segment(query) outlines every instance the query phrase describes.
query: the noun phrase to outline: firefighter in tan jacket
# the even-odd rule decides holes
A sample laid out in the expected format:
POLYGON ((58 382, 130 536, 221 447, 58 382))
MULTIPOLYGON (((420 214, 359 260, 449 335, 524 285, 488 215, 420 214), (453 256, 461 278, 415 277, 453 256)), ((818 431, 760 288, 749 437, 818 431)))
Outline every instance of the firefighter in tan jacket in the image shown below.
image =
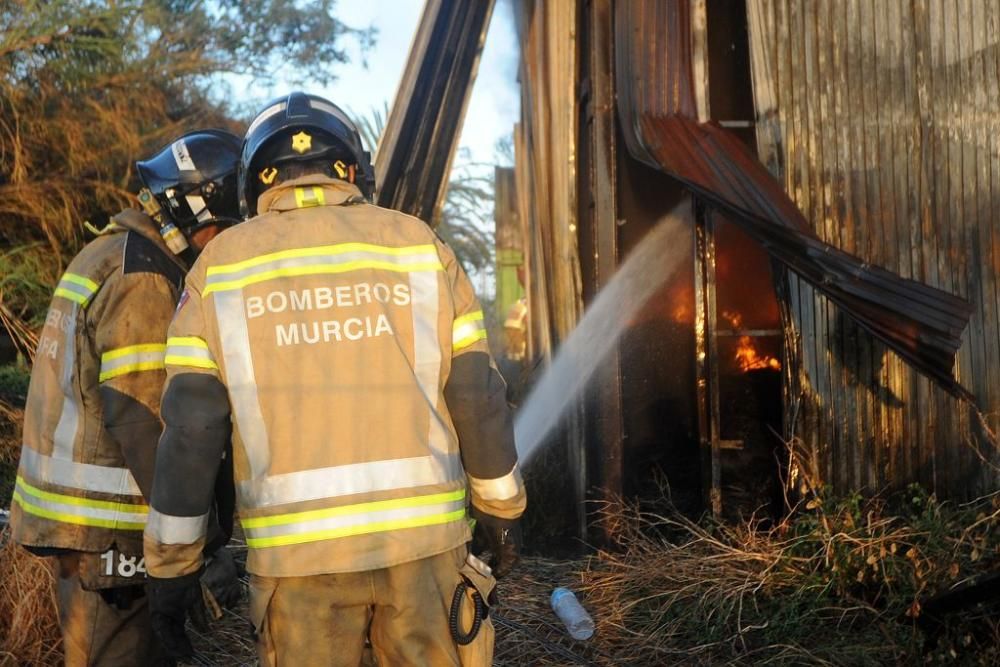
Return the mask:
POLYGON ((492 544, 494 575, 503 576, 519 558, 518 520, 526 504, 502 382, 489 355, 482 313, 470 283, 450 249, 420 220, 369 204, 375 179, 355 127, 337 106, 317 97, 295 92, 268 105, 249 127, 241 163, 241 200, 256 217, 220 235, 194 265, 169 334, 166 360, 168 377, 162 408, 166 427, 160 445, 145 544, 154 626, 179 656, 190 650, 183 632, 185 608, 194 602, 215 462, 232 433, 238 511, 249 549, 252 615, 262 664, 358 665, 367 632, 380 665, 490 664, 493 637, 488 612, 494 580, 487 565, 468 555, 469 507, 492 544))
POLYGON ((152 665, 166 658, 152 637, 144 590, 145 569, 142 558, 142 531, 146 523, 156 444, 160 434, 159 401, 162 392, 166 333, 194 249, 206 242, 222 224, 237 216, 236 167, 239 157, 239 139, 228 132, 209 130, 186 134, 137 168, 146 187, 139 196, 150 213, 162 208, 156 218, 127 208, 72 260, 56 288, 35 357, 25 414, 22 449, 13 498, 11 522, 13 539, 36 554, 59 557, 58 601, 66 665, 152 665))

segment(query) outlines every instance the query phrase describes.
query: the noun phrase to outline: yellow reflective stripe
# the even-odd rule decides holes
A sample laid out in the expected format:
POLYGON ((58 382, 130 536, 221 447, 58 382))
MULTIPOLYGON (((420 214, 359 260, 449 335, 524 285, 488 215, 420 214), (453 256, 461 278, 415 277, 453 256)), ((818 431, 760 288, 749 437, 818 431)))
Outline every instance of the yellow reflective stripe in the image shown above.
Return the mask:
POLYGON ((245 529, 250 529, 268 526, 283 525, 338 516, 367 513, 384 510, 416 507, 460 500, 465 497, 467 491, 463 488, 455 491, 436 494, 381 501, 376 501, 352 505, 271 516, 257 517, 242 519, 241 523, 245 529))
POLYGON ((479 340, 483 340, 487 338, 487 332, 484 330, 480 330, 470 335, 465 337, 458 341, 453 342, 453 346, 452 347, 454 353, 468 347, 479 340))
POLYGON ((58 286, 54 293, 55 296, 63 297, 82 305, 86 305, 89 301, 90 297, 85 295, 70 291, 58 286))
POLYGON ((92 292, 96 292, 99 286, 97 283, 83 276, 66 272, 61 278, 60 282, 64 281, 76 284, 84 287, 92 292))
POLYGON ((42 499, 69 505, 134 513, 147 514, 149 509, 145 503, 135 504, 120 502, 91 499, 45 491, 30 484, 19 474, 16 478, 16 484, 20 486, 32 496, 42 499))
POLYGON ((483 310, 478 310, 459 317, 454 319, 453 326, 453 330, 457 330, 464 324, 477 321, 482 321, 484 318, 483 310))
POLYGON ((119 520, 87 517, 55 511, 32 504, 15 491, 12 498, 19 504, 23 511, 36 516, 65 523, 80 525, 127 530, 144 530, 145 523, 118 521, 119 520))
POLYGON ((116 367, 115 369, 99 373, 99 382, 104 382, 129 373, 153 370, 160 370, 165 368, 165 361, 145 361, 116 367))
POLYGON ((219 368, 215 361, 209 359, 178 355, 167 355, 165 358, 165 365, 194 367, 198 368, 218 370, 219 368))
POLYGON ((141 344, 121 348, 117 348, 102 354, 101 359, 102 363, 114 360, 124 356, 146 352, 161 352, 166 350, 166 344, 141 344))
POLYGON ((465 519, 466 513, 465 508, 448 513, 419 517, 378 522, 363 525, 306 533, 260 538, 247 538, 247 545, 251 548, 258 548, 291 545, 323 540, 410 528, 442 524, 465 519))
POLYGON ((97 291, 99 287, 98 283, 86 277, 70 273, 65 273, 61 278, 54 293, 55 295, 72 301, 82 306, 86 306, 97 291))
POLYGON ((483 310, 478 310, 456 318, 453 324, 453 343, 452 348, 454 352, 460 351, 478 341, 486 339, 487 334, 483 320, 484 319, 483 310))
POLYGON ((89 499, 43 491, 27 483, 22 477, 17 476, 13 499, 25 512, 44 518, 70 524, 130 530, 142 530, 145 525, 145 517, 148 513, 148 506, 89 499), (144 521, 131 521, 115 516, 119 513, 125 515, 140 515, 144 521), (109 512, 112 516, 105 516, 109 512))
POLYGON ((326 205, 325 196, 322 187, 312 186, 308 188, 309 192, 307 194, 307 188, 299 187, 295 187, 295 194, 296 204, 298 208, 305 208, 326 205))
POLYGON ((486 339, 486 326, 483 322, 483 311, 477 310, 455 318, 455 323, 451 325, 451 335, 452 339, 451 348, 452 352, 457 352, 468 347, 477 341, 486 339))
POLYGON ((335 245, 301 248, 277 252, 254 257, 237 263, 208 267, 206 276, 235 272, 277 260, 309 257, 316 256, 345 254, 355 252, 370 252, 393 256, 403 256, 430 253, 436 253, 436 247, 431 244, 401 247, 392 247, 356 242, 349 242, 335 245))
POLYGON ((203 294, 242 288, 248 285, 281 277, 291 277, 307 275, 322 275, 343 273, 363 269, 379 269, 401 273, 443 270, 440 261, 408 264, 399 264, 388 261, 370 260, 360 260, 351 262, 294 267, 287 267, 251 275, 241 279, 209 284, 204 290, 203 294))
POLYGON ((99 382, 103 382, 130 373, 151 370, 159 370, 164 368, 164 353, 166 349, 166 344, 141 344, 115 349, 102 354, 99 382))
POLYGON ((199 347, 207 350, 209 349, 207 343, 201 338, 194 336, 186 336, 184 337, 168 337, 166 345, 169 346, 184 346, 199 347))

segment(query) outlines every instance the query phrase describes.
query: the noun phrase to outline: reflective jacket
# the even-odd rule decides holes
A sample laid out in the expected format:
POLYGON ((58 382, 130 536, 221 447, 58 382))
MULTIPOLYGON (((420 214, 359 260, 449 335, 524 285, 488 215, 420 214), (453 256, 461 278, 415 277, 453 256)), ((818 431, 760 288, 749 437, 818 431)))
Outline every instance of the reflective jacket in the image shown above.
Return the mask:
POLYGON ((489 355, 481 307, 452 251, 421 220, 365 203, 356 187, 342 181, 310 175, 273 188, 259 197, 259 217, 224 232, 208 246, 192 269, 169 335, 166 362, 169 381, 161 404, 166 428, 159 447, 150 518, 145 535, 146 565, 153 577, 175 577, 198 569, 214 466, 231 430, 238 510, 249 548, 248 571, 264 576, 292 576, 377 569, 448 551, 469 540, 467 503, 505 519, 518 517, 526 505, 503 383, 489 355))
POLYGON ((128 209, 114 218, 108 232, 87 245, 71 262, 55 290, 35 356, 24 419, 23 444, 13 497, 11 522, 14 540, 28 547, 96 552, 115 546, 125 552, 140 554, 142 533, 149 510, 144 499, 151 489, 155 447, 161 430, 158 405, 165 377, 164 358, 166 332, 183 282, 185 268, 165 246, 151 218, 128 209))

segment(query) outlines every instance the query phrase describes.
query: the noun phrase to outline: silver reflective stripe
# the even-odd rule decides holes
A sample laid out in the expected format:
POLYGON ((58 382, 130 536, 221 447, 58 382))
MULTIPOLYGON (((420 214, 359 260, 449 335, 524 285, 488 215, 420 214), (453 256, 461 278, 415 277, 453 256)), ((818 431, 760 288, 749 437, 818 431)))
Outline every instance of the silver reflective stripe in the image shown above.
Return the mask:
POLYGON ((208 273, 205 289, 206 294, 222 290, 235 289, 250 283, 281 276, 273 273, 296 275, 315 273, 335 272, 355 268, 370 268, 372 262, 399 267, 402 271, 411 268, 418 270, 426 269, 428 265, 440 266, 440 260, 435 252, 424 252, 409 254, 400 254, 369 249, 346 251, 337 251, 337 246, 332 246, 327 252, 325 248, 305 248, 274 259, 255 263, 251 266, 229 270, 226 266, 212 267, 208 273), (356 262, 362 265, 355 267, 356 262))
POLYGON ((440 294, 439 277, 444 274, 434 271, 422 271, 408 274, 411 293, 412 323, 414 347, 414 371, 421 391, 426 399, 429 416, 428 443, 433 454, 443 466, 448 466, 449 477, 458 477, 461 473, 461 463, 453 454, 457 447, 440 417, 438 401, 442 394, 440 383, 442 358, 441 344, 438 334, 438 323, 440 294))
POLYGON ((142 498, 142 494, 131 473, 128 469, 80 463, 74 461, 46 456, 26 445, 21 449, 20 468, 33 478, 48 483, 81 490, 117 495, 128 495, 142 498))
POLYGON ((38 514, 38 510, 42 510, 41 515, 59 521, 67 521, 80 524, 102 526, 109 528, 113 527, 117 524, 144 524, 146 520, 146 512, 126 512, 98 507, 90 507, 73 502, 69 503, 63 503, 44 497, 40 497, 28 491, 22 486, 15 486, 15 497, 29 514, 38 514))
MULTIPOLYGON (((88 305, 97 290, 85 285, 81 284, 68 278, 71 274, 66 274, 61 280, 55 291, 55 295, 64 297, 76 304, 84 306, 88 305)), ((89 279, 81 279, 90 281, 89 279)))
POLYGON ((121 349, 126 350, 136 349, 140 350, 112 357, 108 354, 102 355, 99 377, 100 382, 130 372, 142 370, 150 370, 163 367, 165 352, 165 346, 157 345, 155 350, 153 345, 140 345, 121 349))
POLYGON ((164 514, 151 507, 146 526, 145 533, 161 544, 193 544, 205 537, 209 517, 209 513, 193 517, 183 517, 164 514))
POLYGON ((517 463, 507 475, 493 479, 482 479, 468 475, 470 490, 476 498, 488 501, 499 501, 508 500, 516 497, 523 491, 523 481, 517 463))
MULTIPOLYGON (((378 524, 403 521, 446 514, 465 510, 465 499, 463 497, 456 500, 419 506, 384 509, 308 520, 298 520, 285 524, 249 527, 244 523, 245 535, 250 539, 256 539, 289 535, 301 535, 311 533, 322 533, 378 524)), ((315 539, 322 539, 327 536, 320 534, 315 539)), ((356 531, 360 533, 369 531, 356 531)))
POLYGON ((352 129, 356 129, 355 125, 352 120, 347 117, 343 112, 332 105, 314 100, 310 100, 310 107, 324 111, 333 115, 350 128, 352 129))
POLYGON ((438 457, 429 456, 351 464, 268 476, 241 482, 239 486, 240 506, 254 509, 297 502, 390 490, 442 484, 457 479, 451 473, 456 466, 460 466, 460 458, 456 454, 443 463, 438 457))
POLYGON ((214 361, 213 357, 208 349, 189 345, 175 345, 171 344, 167 349, 166 354, 170 356, 199 359, 209 361, 214 361))
POLYGON ((260 407, 254 370, 247 323, 243 307, 243 290, 238 290, 218 293, 214 300, 217 318, 220 325, 220 339, 225 367, 225 378, 236 423, 246 454, 252 480, 265 475, 270 467, 270 456, 267 430, 260 407))
POLYGON ((457 344, 466 339, 475 335, 480 331, 485 330, 485 326, 482 320, 477 320, 464 323, 453 329, 453 340, 455 344, 457 344))
POLYGON ((245 136, 249 136, 258 126, 269 118, 282 111, 286 108, 286 102, 280 102, 259 113, 247 130, 245 136))
POLYGON ((73 304, 69 319, 70 323, 64 332, 64 356, 61 369, 60 386, 64 398, 60 416, 53 434, 53 447, 52 456, 59 459, 72 460, 79 421, 79 408, 73 384, 73 374, 75 367, 75 332, 77 325, 79 305, 73 304))
POLYGON ((218 367, 205 341, 199 337, 191 336, 184 337, 171 337, 167 338, 166 352, 164 361, 166 365, 185 366, 217 370, 218 367))

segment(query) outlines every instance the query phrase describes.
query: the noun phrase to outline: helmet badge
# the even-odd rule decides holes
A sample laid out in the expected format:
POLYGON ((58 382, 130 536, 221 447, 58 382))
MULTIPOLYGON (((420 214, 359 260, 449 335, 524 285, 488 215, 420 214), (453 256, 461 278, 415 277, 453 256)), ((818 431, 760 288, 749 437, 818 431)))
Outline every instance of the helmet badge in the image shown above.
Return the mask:
POLYGON ((311 149, 311 143, 312 137, 304 131, 301 131, 297 134, 292 136, 292 150, 296 151, 297 153, 302 154, 311 149))
POLYGON ((271 185, 274 181, 279 171, 274 167, 266 167, 265 169, 261 170, 259 174, 259 178, 262 183, 266 185, 271 185))

